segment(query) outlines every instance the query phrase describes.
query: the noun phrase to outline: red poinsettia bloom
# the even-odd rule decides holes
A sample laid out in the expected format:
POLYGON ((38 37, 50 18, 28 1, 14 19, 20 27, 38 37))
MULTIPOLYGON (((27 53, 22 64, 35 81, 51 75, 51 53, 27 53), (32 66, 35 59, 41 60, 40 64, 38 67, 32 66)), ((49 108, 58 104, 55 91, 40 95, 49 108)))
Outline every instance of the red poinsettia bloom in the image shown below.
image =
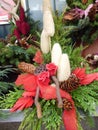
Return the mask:
POLYGON ((46 68, 49 72, 51 76, 56 75, 56 72, 58 67, 53 63, 48 63, 50 64, 46 64, 46 68))
POLYGON ((84 79, 85 75, 86 77, 86 72, 85 68, 76 68, 72 73, 76 75, 80 80, 84 79))
POLYGON ((80 84, 82 85, 86 85, 92 83, 95 79, 96 81, 98 77, 98 73, 86 74, 86 72, 85 68, 76 68, 72 73, 76 75, 80 80, 80 84))
POLYGON ((37 63, 42 64, 43 62, 43 58, 42 54, 40 50, 38 50, 35 55, 33 59, 33 61, 35 61, 37 63))
POLYGON ((48 71, 45 71, 41 73, 38 75, 38 84, 47 85, 49 84, 50 80, 50 76, 48 71))

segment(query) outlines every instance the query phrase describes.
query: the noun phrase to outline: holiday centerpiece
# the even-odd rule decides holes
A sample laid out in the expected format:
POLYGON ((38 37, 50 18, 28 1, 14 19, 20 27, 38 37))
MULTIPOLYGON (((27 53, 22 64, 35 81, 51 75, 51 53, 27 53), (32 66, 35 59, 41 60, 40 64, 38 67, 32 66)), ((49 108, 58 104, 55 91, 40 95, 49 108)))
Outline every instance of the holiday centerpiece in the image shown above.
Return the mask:
MULTIPOLYGON (((4 98, 1 106, 6 108, 10 108, 11 113, 20 110, 25 112, 25 116, 18 130, 40 130, 44 128, 48 130, 60 130, 63 123, 64 129, 69 130, 82 130, 80 122, 81 118, 80 109, 85 114, 84 119, 86 116, 90 116, 95 113, 96 109, 96 105, 98 104, 98 86, 97 88, 98 80, 98 69, 91 70, 89 66, 85 60, 81 57, 81 53, 82 47, 75 48, 71 45, 65 45, 65 31, 62 15, 60 17, 57 12, 53 15, 51 4, 50 0, 43 0, 43 28, 42 32, 40 36, 40 47, 36 48, 36 52, 32 60, 34 62, 30 63, 23 61, 18 63, 18 69, 22 72, 18 76, 15 82, 14 91, 10 91, 4 98)), ((20 41, 20 35, 16 38, 20 41)))

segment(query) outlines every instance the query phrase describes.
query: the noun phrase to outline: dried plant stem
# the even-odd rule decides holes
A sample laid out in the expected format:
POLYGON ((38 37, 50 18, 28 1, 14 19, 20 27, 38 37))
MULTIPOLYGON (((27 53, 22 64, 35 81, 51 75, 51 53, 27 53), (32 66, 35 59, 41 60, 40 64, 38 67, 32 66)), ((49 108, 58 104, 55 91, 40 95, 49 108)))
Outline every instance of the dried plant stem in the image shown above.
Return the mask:
POLYGON ((63 107, 63 102, 60 94, 59 83, 59 82, 55 76, 52 76, 52 80, 55 82, 56 86, 56 91, 58 103, 58 107, 61 108, 63 107))
POLYGON ((35 105, 37 109, 37 116, 39 119, 43 117, 42 116, 41 106, 38 100, 39 98, 39 92, 40 90, 38 86, 37 88, 35 98, 35 105))

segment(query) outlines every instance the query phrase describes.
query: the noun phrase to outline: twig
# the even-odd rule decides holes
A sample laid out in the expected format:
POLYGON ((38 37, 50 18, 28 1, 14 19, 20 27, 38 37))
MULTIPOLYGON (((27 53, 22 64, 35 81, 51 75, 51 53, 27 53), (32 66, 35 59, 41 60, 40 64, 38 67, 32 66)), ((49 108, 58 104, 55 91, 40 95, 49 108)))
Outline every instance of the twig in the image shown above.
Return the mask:
POLYGON ((56 91, 58 102, 58 107, 61 108, 63 107, 63 102, 60 94, 59 83, 56 77, 54 76, 52 76, 52 80, 55 82, 56 86, 56 91))
POLYGON ((37 109, 37 116, 39 119, 43 117, 42 116, 41 106, 38 100, 39 98, 39 92, 40 90, 38 86, 37 88, 35 98, 34 102, 35 100, 35 105, 37 109))

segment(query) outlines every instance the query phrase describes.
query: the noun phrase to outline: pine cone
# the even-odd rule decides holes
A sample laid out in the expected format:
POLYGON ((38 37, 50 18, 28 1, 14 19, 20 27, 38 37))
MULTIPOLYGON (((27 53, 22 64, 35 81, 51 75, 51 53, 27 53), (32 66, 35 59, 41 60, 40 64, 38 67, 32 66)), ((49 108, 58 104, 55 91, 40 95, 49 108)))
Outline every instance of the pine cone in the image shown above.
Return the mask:
POLYGON ((23 62, 21 62, 18 66, 18 67, 22 72, 29 73, 34 73, 35 69, 35 66, 31 64, 23 62))
POLYGON ((69 101, 67 100, 69 99, 64 98, 62 99, 63 103, 63 109, 67 110, 71 110, 72 108, 73 107, 71 102, 69 101))
POLYGON ((61 82, 60 83, 60 88, 68 92, 70 92, 75 89, 78 88, 80 84, 79 85, 79 80, 73 73, 68 79, 68 80, 61 82))
POLYGON ((36 75, 44 71, 46 71, 46 65, 44 64, 39 65, 41 66, 36 67, 35 71, 34 72, 35 76, 36 75))

